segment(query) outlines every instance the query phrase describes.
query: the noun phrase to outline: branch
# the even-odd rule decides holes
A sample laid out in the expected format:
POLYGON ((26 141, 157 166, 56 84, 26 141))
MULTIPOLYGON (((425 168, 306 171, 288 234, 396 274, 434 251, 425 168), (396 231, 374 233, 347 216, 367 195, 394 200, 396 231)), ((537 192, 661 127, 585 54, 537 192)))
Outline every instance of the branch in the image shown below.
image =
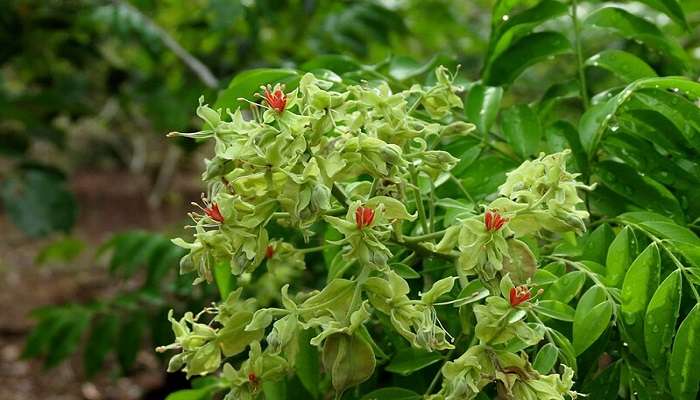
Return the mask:
POLYGON ((218 88, 219 84, 218 80, 206 65, 205 65, 184 48, 168 33, 135 7, 127 2, 120 0, 111 0, 115 6, 124 8, 139 18, 146 27, 156 33, 167 48, 171 50, 189 69, 193 71, 202 82, 208 87, 214 89, 218 88))

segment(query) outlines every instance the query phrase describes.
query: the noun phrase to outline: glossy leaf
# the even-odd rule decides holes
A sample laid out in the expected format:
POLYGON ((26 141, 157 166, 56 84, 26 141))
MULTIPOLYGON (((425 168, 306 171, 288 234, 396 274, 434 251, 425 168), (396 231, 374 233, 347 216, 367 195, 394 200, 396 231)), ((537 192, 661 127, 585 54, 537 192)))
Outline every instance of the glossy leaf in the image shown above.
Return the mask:
POLYGON ((551 57, 571 52, 572 48, 571 44, 567 38, 561 34, 556 32, 537 32, 524 37, 516 42, 494 60, 483 72, 483 80, 485 84, 498 86, 512 83, 517 77, 529 67, 542 61, 547 60, 551 57))
POLYGON ((674 399, 681 400, 696 400, 698 393, 698 387, 700 383, 700 342, 697 341, 700 336, 700 304, 696 304, 681 324, 676 334, 671 355, 669 374, 669 383, 674 399))
POLYGON ((414 372, 427 367, 441 360, 441 355, 437 352, 428 352, 428 351, 411 348, 406 348, 398 351, 389 364, 384 368, 388 371, 404 375, 408 375, 414 372))
POLYGON ((540 146, 540 140, 542 135, 542 131, 539 119, 536 113, 527 104, 523 104, 507 108, 502 115, 502 127, 505 138, 517 154, 522 158, 527 158, 538 153, 540 146))
POLYGON ((575 311, 572 307, 567 304, 560 301, 554 300, 543 300, 538 302, 535 306, 535 311, 539 313, 548 317, 564 321, 571 322, 574 320, 575 311))
POLYGON ((584 62, 586 66, 600 67, 608 70, 624 81, 628 83, 639 79, 657 76, 656 72, 645 62, 636 56, 628 52, 614 49, 607 49, 591 57, 584 62))
POLYGON ((533 366, 536 370, 542 374, 547 374, 551 371, 554 366, 559 355, 559 351, 555 345, 551 343, 547 343, 539 350, 533 362, 533 366))
POLYGON ((546 300, 556 300, 563 303, 567 303, 577 296, 586 281, 586 276, 584 272, 580 271, 571 271, 558 279, 543 294, 542 298, 546 300))
POLYGON ((591 27, 591 26, 608 29, 626 38, 640 41, 653 48, 663 51, 681 65, 685 65, 689 60, 683 49, 674 41, 666 37, 656 25, 645 19, 620 8, 614 7, 604 7, 590 14, 584 22, 584 26, 591 27))
POLYGON ((481 84, 477 84, 472 86, 467 96, 465 112, 470 121, 476 125, 478 130, 483 133, 488 132, 492 125, 495 121, 500 107, 503 91, 502 87, 489 87, 481 84))
POLYGON ((635 204, 640 207, 671 217, 678 221, 684 220, 684 214, 679 202, 671 192, 665 187, 647 176, 642 176, 626 164, 607 160, 597 164, 594 172, 599 179, 611 190, 624 197, 631 203, 635 204))
POLYGON ((533 7, 514 15, 510 16, 506 19, 502 19, 497 22, 506 21, 497 26, 490 43, 489 53, 487 57, 487 62, 498 56, 504 51, 509 48, 512 43, 521 37, 531 32, 533 28, 547 21, 565 13, 569 7, 559 1, 549 0, 545 0, 538 3, 533 7))
POLYGON ((320 371, 320 357, 317 347, 311 345, 310 341, 315 335, 312 330, 305 330, 300 333, 298 338, 299 348, 296 358, 295 369, 296 374, 304 387, 314 398, 318 398, 320 393, 318 384, 321 378, 320 371))
POLYGON ((262 69, 252 69, 236 75, 227 88, 220 92, 214 107, 214 109, 230 109, 234 111, 240 107, 245 108, 247 103, 239 99, 245 99, 252 102, 256 99, 255 94, 260 92, 260 86, 278 83, 288 83, 287 92, 296 86, 294 79, 298 79, 299 75, 295 70, 284 69, 280 69, 260 68, 262 69))
POLYGON ((608 249, 606 260, 606 275, 609 285, 617 287, 621 286, 628 268, 632 264, 637 248, 636 237, 631 227, 624 227, 617 235, 611 244, 608 249))
POLYGON ((614 240, 614 233, 608 224, 604 223, 599 226, 592 232, 590 234, 586 240, 583 251, 582 258, 585 260, 593 261, 599 264, 605 264, 607 255, 608 249, 614 240))
POLYGON ((689 29, 688 23, 684 12, 681 6, 679 1, 675 0, 637 0, 668 15, 675 22, 685 29, 689 29))
POLYGON ((595 342, 605 331, 608 327, 614 306, 606 299, 600 297, 600 288, 595 287, 588 290, 582 297, 576 309, 573 325, 573 346, 577 355, 581 354, 595 342), (596 288, 596 290, 590 290, 596 288))
POLYGON ((645 316, 644 327, 644 336, 647 355, 647 359, 654 368, 664 368, 671 347, 680 308, 682 289, 682 279, 680 270, 676 270, 669 275, 659 286, 648 305, 645 316))
POLYGON ((631 98, 635 91, 648 88, 659 89, 668 89, 696 97, 700 96, 700 83, 695 82, 682 77, 662 77, 658 78, 648 78, 635 81, 610 99, 593 105, 581 118, 579 122, 579 129, 580 139, 584 149, 590 158, 596 149, 603 135, 608 129, 611 121, 622 105, 631 98))
POLYGON ((621 314, 625 327, 625 331, 631 340, 630 349, 641 356, 644 354, 643 345, 644 340, 643 323, 647 305, 651 299, 658 285, 661 263, 659 252, 657 245, 652 243, 635 259, 627 272, 622 286, 621 297, 621 314))

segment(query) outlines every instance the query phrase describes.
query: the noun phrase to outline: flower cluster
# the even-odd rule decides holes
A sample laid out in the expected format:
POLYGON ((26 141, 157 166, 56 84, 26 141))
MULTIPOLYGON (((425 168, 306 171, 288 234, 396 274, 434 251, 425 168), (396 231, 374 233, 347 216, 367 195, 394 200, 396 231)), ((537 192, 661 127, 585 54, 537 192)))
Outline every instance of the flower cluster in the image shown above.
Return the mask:
POLYGON ((379 350, 370 328, 379 322, 409 346, 426 351, 457 349, 449 329, 438 319, 438 308, 452 303, 457 307, 486 298, 484 304, 469 305, 476 317, 475 336, 480 342, 443 367, 443 387, 434 399, 470 399, 492 381, 507 398, 535 398, 540 390, 569 394, 571 375, 541 375, 534 371, 525 355, 509 352, 506 348, 514 339, 529 347, 542 340, 542 330, 525 321, 533 297, 527 285, 537 266, 536 258, 520 236, 541 231, 581 230, 585 212, 577 210, 580 200, 575 190, 583 188, 565 168, 566 153, 540 157, 514 170, 500 189, 500 197, 484 207, 483 214, 458 219, 440 231, 426 218, 420 182, 446 182, 458 160, 440 147, 441 143, 472 133, 473 125, 460 120, 460 89, 445 68, 439 67, 433 87, 414 86, 396 93, 384 81, 347 85, 304 74, 291 92, 280 85, 262 87, 261 104, 224 114, 200 102, 197 113, 205 122, 202 132, 171 134, 213 140, 215 153, 203 175, 209 193, 200 214, 193 214, 192 240, 174 239, 175 243, 189 251, 181 262, 181 273, 197 272, 195 283, 213 280, 213 266, 228 263, 239 287, 220 304, 172 322, 176 342, 159 350, 180 350, 170 361, 169 371, 182 369, 190 376, 221 372, 218 378, 230 390, 225 399, 256 399, 266 383, 283 379, 297 368, 298 354, 313 345, 318 350, 329 384, 339 394, 373 376, 379 350), (325 287, 309 292, 292 286, 304 272, 306 253, 331 248, 335 253, 325 287), (424 258, 440 259, 449 267, 442 279, 426 279, 419 297, 411 297, 411 287, 403 275, 424 258), (486 294, 475 298, 456 298, 458 281, 464 291, 471 276, 476 276, 486 294), (301 233, 295 244, 270 236, 281 227, 301 233), (319 228, 334 234, 319 247, 308 246, 319 228), (246 293, 254 294, 255 299, 243 299, 246 293))

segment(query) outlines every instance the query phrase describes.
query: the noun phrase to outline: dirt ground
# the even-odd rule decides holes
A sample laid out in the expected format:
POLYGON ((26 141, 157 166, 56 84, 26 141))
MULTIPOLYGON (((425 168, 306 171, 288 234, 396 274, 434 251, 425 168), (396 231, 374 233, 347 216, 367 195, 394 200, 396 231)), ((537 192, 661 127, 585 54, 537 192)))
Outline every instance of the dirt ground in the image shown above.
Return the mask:
POLYGON ((94 265, 91 256, 96 245, 108 238, 114 233, 130 229, 175 230, 183 223, 190 199, 199 197, 196 179, 176 183, 177 188, 171 192, 188 194, 168 199, 156 210, 149 210, 146 204, 148 181, 142 177, 124 174, 91 172, 76 175, 71 182, 79 203, 80 212, 74 235, 90 244, 77 260, 69 265, 35 265, 34 260, 38 251, 52 239, 28 239, 0 214, 0 400, 128 400, 146 398, 158 398, 163 395, 147 395, 163 385, 165 377, 162 367, 154 356, 152 349, 144 347, 138 357, 134 373, 127 377, 114 377, 114 365, 105 365, 105 371, 90 381, 85 380, 78 355, 50 370, 44 369, 40 360, 21 359, 24 342, 33 322, 27 315, 36 307, 67 302, 85 302, 107 292, 111 284, 103 266, 94 265))

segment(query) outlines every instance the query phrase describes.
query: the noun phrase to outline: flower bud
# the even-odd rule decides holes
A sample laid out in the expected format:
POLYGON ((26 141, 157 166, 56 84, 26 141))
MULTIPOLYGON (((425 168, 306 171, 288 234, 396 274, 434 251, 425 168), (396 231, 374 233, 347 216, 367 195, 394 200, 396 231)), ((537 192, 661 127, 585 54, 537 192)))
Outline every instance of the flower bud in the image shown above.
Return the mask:
POLYGON ((511 288, 509 294, 509 300, 512 307, 515 307, 529 300, 531 295, 529 288, 525 285, 522 285, 511 288))
POLYGON ((277 83, 273 88, 269 85, 261 87, 263 91, 263 97, 267 104, 271 108, 281 114, 285 109, 287 102, 287 97, 283 90, 284 87, 277 83))
POLYGON ((216 222, 220 224, 224 222, 224 218, 219 209, 218 204, 214 203, 212 203, 209 207, 204 209, 206 215, 216 222))
POLYGON ((493 232, 497 231, 503 227, 507 221, 507 219, 503 218, 499 213, 487 210, 484 215, 484 223, 488 232, 493 232))
POLYGON ((356 225, 358 229, 362 229, 369 226, 373 223, 374 219, 375 213, 374 209, 367 207, 361 206, 356 209, 355 214, 356 225))

